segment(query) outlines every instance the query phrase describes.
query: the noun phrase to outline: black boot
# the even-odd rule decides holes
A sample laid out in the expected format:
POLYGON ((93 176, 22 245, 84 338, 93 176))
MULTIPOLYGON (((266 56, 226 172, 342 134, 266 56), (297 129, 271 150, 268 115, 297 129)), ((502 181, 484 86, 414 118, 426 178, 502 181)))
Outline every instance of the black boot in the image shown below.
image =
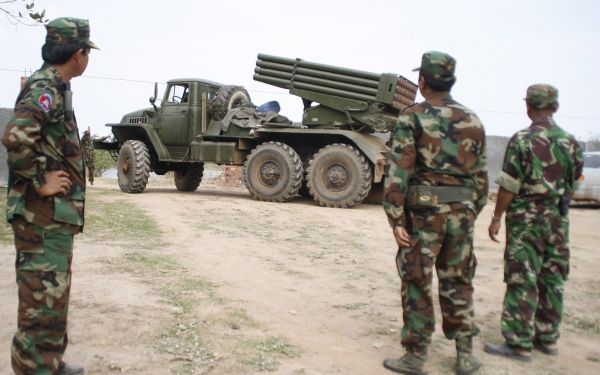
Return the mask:
POLYGON ((82 367, 71 365, 66 364, 66 363, 61 361, 57 373, 56 371, 56 375, 83 375, 84 373, 84 368, 82 367))
POLYGON ((412 375, 425 375, 428 373, 423 369, 427 358, 427 349, 414 350, 414 349, 407 348, 407 352, 403 357, 396 359, 385 359, 383 363, 384 367, 390 370, 401 374, 412 375))
POLYGON ((477 372, 481 366, 481 362, 472 353, 472 337, 465 338, 457 338, 456 341, 457 358, 455 368, 455 373, 458 375, 469 375, 473 374, 477 372))

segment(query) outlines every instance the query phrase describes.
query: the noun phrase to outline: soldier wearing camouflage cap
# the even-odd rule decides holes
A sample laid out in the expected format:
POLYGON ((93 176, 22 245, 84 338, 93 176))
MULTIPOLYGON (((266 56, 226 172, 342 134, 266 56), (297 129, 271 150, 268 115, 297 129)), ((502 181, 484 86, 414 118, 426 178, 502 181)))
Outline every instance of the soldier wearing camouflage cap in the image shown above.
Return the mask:
POLYGON ((400 116, 394 130, 392 149, 387 163, 388 167, 385 180, 384 207, 398 246, 396 265, 402 282, 401 289, 403 312, 402 344, 407 353, 399 359, 385 359, 384 367, 402 374, 425 374, 424 367, 435 324, 432 291, 432 276, 435 268, 439 281, 439 296, 445 337, 455 341, 457 353, 455 371, 459 374, 472 374, 480 368, 480 362, 472 355, 472 339, 478 332, 474 319, 472 282, 477 262, 473 250, 473 230, 475 219, 487 202, 488 185, 486 164, 484 127, 475 113, 452 98, 450 91, 455 81, 455 59, 446 53, 433 51, 424 53, 419 71, 419 90, 425 101, 408 108, 400 116))
POLYGON ((15 237, 16 257, 16 275, 19 299, 18 312, 18 328, 12 342, 12 367, 16 375, 35 374, 70 375, 83 374, 83 368, 65 364, 63 356, 67 346, 67 317, 71 279, 71 266, 74 234, 81 232, 84 224, 85 179, 78 128, 72 108, 70 79, 82 75, 88 65, 90 49, 98 48, 89 38, 89 21, 75 18, 59 18, 46 23, 47 35, 42 50, 43 65, 26 80, 16 101, 14 114, 8 123, 1 141, 6 148, 9 170, 8 193, 6 204, 6 219, 11 223, 15 237))
POLYGON ((563 308, 563 297, 564 283, 569 273, 569 223, 568 212, 569 200, 576 189, 582 173, 583 161, 582 149, 574 137, 558 126, 551 115, 558 109, 558 89, 546 84, 536 84, 529 87, 525 98, 528 117, 533 121, 529 127, 514 134, 507 146, 501 174, 496 181, 500 187, 492 220, 488 229, 490 238, 495 241, 501 225, 501 217, 506 211, 507 240, 504 259, 504 280, 507 285, 501 318, 501 330, 506 343, 499 345, 486 343, 484 348, 486 352, 522 361, 531 361, 533 348, 549 355, 559 354, 557 344, 563 308))
POLYGON ((534 109, 550 109, 554 111, 558 110, 558 90, 554 87, 550 85, 544 84, 535 84, 528 87, 525 100, 530 107, 534 109))

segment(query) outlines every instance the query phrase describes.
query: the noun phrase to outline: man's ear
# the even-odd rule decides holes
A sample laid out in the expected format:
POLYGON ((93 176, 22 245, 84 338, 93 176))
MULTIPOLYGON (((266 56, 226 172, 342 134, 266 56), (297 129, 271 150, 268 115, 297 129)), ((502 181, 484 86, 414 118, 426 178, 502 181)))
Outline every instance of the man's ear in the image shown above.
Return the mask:
POLYGON ((88 52, 86 52, 86 50, 82 48, 81 48, 77 50, 76 53, 78 57, 84 57, 86 56, 88 52))
POLYGON ((419 75, 418 82, 418 88, 422 90, 425 86, 426 85, 425 78, 421 75, 419 75))
POLYGON ((82 55, 83 49, 77 49, 71 56, 70 60, 73 60, 77 62, 82 58, 82 55))

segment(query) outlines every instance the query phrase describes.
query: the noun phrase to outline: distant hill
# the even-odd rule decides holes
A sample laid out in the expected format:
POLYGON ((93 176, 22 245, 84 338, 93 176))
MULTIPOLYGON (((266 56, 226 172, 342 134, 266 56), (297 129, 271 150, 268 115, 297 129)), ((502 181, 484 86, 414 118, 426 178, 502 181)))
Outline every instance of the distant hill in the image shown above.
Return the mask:
MULTIPOLYGON (((7 158, 6 153, 6 149, 0 144, 0 186, 6 185, 8 177, 8 173, 6 159, 7 158)), ((6 125, 13 113, 13 109, 0 108, 0 135, 3 134, 6 125)))

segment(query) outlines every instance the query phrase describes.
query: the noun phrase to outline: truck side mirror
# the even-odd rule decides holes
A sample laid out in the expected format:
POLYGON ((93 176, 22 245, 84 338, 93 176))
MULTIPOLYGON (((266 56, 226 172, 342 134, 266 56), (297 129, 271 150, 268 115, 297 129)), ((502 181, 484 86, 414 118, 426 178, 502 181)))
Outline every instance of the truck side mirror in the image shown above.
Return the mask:
POLYGON ((157 108, 155 104, 157 95, 157 87, 158 83, 156 82, 155 81, 154 90, 154 95, 149 98, 149 99, 150 104, 155 108, 153 109, 157 110, 157 108))

